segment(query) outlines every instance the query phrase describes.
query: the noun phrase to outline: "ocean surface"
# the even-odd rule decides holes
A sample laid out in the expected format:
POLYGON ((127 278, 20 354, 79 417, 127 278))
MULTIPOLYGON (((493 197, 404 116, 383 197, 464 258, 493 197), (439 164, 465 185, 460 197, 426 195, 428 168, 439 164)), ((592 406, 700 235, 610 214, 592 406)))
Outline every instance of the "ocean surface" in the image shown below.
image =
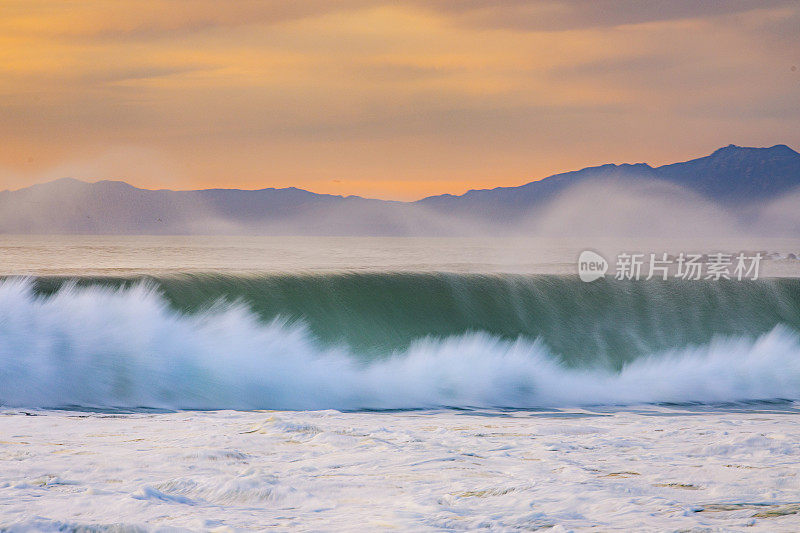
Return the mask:
POLYGON ((2 236, 0 250, 0 531, 82 531, 311 529, 495 530, 738 530, 792 531, 800 528, 800 241, 718 242, 600 242, 588 247, 611 258, 618 252, 763 252, 759 280, 615 280, 613 274, 588 284, 578 280, 576 261, 585 243, 528 239, 36 236, 2 236))

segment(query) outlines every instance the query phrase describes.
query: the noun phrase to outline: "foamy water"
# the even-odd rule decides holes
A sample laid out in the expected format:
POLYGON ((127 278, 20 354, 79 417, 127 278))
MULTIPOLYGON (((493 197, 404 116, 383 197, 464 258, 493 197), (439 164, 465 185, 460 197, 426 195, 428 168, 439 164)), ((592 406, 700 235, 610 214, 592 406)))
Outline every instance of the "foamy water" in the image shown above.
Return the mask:
POLYGON ((346 346, 326 347, 313 338, 302 324, 289 324, 276 320, 264 324, 243 305, 218 305, 198 314, 184 315, 172 310, 154 288, 142 284, 126 289, 69 286, 48 297, 34 295, 30 279, 0 282, 0 404, 18 407, 139 407, 181 409, 390 409, 443 407, 534 407, 592 405, 623 405, 664 402, 730 402, 746 400, 800 399, 800 340, 795 332, 781 325, 758 337, 720 337, 702 346, 680 346, 664 352, 643 354, 616 371, 591 361, 586 366, 569 367, 539 339, 503 340, 479 331, 446 338, 420 338, 404 350, 366 362, 346 346))
POLYGON ((76 412, 7 411, 0 413, 2 477, 0 484, 0 527, 5 531, 126 531, 368 530, 457 531, 491 530, 608 531, 796 531, 799 493, 796 458, 800 452, 800 419, 792 404, 750 412, 708 412, 658 408, 644 410, 521 412, 428 411, 391 413, 289 412, 183 412, 171 414, 96 414, 76 412))
POLYGON ((57 531, 446 530, 797 531, 800 501, 797 460, 800 449, 800 285, 796 244, 785 242, 715 249, 769 251, 765 274, 786 277, 747 282, 580 282, 574 275, 576 249, 571 244, 525 248, 530 241, 375 239, 219 239, 68 237, 4 238, 0 246, 6 260, 0 281, 0 531, 57 531))

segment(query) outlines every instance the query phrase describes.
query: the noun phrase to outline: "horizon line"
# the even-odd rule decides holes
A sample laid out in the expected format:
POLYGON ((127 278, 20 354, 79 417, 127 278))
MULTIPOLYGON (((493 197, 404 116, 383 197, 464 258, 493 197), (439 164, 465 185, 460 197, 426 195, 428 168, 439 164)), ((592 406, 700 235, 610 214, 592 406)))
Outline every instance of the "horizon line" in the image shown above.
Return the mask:
POLYGON ((254 192, 269 190, 280 191, 295 190, 321 196, 327 196, 341 198, 355 198, 388 202, 409 203, 414 203, 430 198, 447 196, 452 197, 461 197, 471 192, 495 190, 520 187, 556 176, 585 170, 610 166, 618 167, 629 166, 645 166, 652 169, 656 169, 678 163, 683 163, 711 156, 722 150, 729 148, 748 150, 769 150, 777 148, 786 148, 792 152, 800 155, 796 150, 784 143, 780 143, 770 146, 745 146, 730 144, 716 149, 709 154, 695 158, 663 164, 655 167, 646 162, 628 163, 606 163, 598 165, 592 165, 573 170, 569 170, 552 174, 536 179, 532 179, 516 185, 504 185, 488 188, 470 189, 460 194, 444 193, 425 196, 414 200, 404 200, 368 197, 355 194, 340 194, 322 193, 294 186, 282 187, 266 187, 251 189, 232 187, 212 187, 196 189, 147 188, 138 186, 121 179, 104 178, 89 182, 89 178, 77 178, 70 176, 65 176, 35 183, 16 189, 5 189, 0 192, 16 192, 38 186, 46 185, 62 181, 73 181, 91 185, 105 182, 122 184, 140 190, 155 192, 180 192, 229 191, 254 192))

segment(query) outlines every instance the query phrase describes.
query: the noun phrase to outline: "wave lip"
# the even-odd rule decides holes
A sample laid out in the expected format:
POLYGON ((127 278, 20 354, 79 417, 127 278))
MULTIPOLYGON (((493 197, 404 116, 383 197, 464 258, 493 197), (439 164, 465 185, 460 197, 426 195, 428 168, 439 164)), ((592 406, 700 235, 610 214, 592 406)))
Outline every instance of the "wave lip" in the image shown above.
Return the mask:
POLYGON ((716 336, 757 337, 782 324, 800 331, 800 279, 778 279, 732 282, 670 280, 642 282, 601 279, 585 284, 575 276, 543 276, 381 272, 369 273, 238 275, 214 273, 124 278, 98 277, 64 278, 54 277, 36 278, 32 281, 36 295, 49 296, 68 286, 122 289, 145 283, 157 290, 170 307, 184 315, 198 315, 220 307, 220 302, 238 302, 264 323, 278 321, 303 323, 312 337, 327 346, 347 345, 352 352, 367 359, 407 351, 413 342, 425 337, 446 338, 479 331, 511 342, 521 337, 541 340, 569 366, 608 366, 618 370, 638 357, 683 346, 709 344, 716 336))
POLYGON ((66 406, 131 408, 206 409, 377 409, 447 407, 502 407, 523 408, 598 405, 625 405, 666 402, 731 402, 749 400, 800 399, 800 340, 794 331, 781 325, 760 336, 716 338, 706 345, 678 348, 637 358, 617 370, 601 365, 570 367, 540 339, 504 339, 477 331, 440 339, 423 337, 389 356, 367 362, 350 348, 323 345, 303 325, 275 320, 266 323, 242 304, 219 304, 196 314, 179 313, 152 285, 140 284, 125 288, 66 285, 48 297, 35 294, 31 279, 0 281, 0 403, 5 406, 50 408, 66 406))

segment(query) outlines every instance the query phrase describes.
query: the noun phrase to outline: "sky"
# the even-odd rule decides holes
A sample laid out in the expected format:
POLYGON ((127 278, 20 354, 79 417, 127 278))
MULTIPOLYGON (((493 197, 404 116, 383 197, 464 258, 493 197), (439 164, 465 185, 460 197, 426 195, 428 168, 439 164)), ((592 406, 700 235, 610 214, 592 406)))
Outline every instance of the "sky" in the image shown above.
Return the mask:
POLYGON ((118 179, 144 188, 256 188, 296 186, 318 192, 407 200, 443 193, 460 194, 469 189, 523 184, 552 174, 610 162, 662 164, 702 156, 723 145, 800 147, 800 1, 511 0, 331 0, 219 2, 215 0, 4 0, 0 7, 0 189, 14 189, 67 176, 85 180, 118 179))

